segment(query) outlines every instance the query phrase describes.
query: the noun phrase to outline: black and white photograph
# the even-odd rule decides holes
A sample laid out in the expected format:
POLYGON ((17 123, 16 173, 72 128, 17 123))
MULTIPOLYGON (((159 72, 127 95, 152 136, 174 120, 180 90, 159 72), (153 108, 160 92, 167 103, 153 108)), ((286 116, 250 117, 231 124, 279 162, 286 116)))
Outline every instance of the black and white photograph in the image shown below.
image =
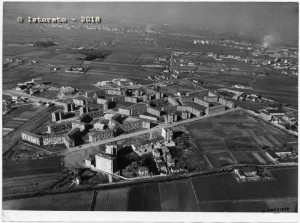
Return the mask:
POLYGON ((293 2, 141 2, 97 2, 73 1, 63 2, 37 1, 25 2, 3 1, 2 29, 2 211, 63 211, 75 213, 104 213, 117 215, 123 213, 142 214, 169 213, 169 215, 229 213, 273 215, 298 214, 298 78, 299 2, 293 2))

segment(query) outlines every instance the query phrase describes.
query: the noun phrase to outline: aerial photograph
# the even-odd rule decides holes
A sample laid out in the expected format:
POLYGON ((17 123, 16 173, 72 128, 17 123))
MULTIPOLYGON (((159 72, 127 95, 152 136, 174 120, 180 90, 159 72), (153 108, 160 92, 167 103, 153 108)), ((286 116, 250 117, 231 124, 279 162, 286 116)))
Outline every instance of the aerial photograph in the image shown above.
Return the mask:
POLYGON ((3 2, 2 45, 2 210, 53 211, 183 212, 260 213, 298 213, 298 42, 299 4, 294 2, 15 2, 3 2))

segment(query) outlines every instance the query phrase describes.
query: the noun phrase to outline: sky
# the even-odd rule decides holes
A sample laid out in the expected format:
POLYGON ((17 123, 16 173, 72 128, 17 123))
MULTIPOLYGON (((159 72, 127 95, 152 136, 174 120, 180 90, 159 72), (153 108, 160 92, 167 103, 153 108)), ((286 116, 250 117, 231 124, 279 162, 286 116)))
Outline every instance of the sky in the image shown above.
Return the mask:
POLYGON ((83 15, 97 15, 102 18, 103 24, 107 20, 118 20, 122 19, 137 22, 141 22, 155 24, 160 24, 165 23, 185 26, 186 25, 197 26, 223 32, 243 33, 250 36, 262 36, 270 35, 274 36, 275 40, 292 44, 298 44, 298 12, 299 8, 297 2, 292 3, 278 2, 267 2, 263 3, 259 2, 187 2, 112 2, 53 2, 36 2, 32 3, 28 2, 4 2, 4 18, 13 12, 20 15, 28 15, 44 17, 50 16, 79 17, 83 15))

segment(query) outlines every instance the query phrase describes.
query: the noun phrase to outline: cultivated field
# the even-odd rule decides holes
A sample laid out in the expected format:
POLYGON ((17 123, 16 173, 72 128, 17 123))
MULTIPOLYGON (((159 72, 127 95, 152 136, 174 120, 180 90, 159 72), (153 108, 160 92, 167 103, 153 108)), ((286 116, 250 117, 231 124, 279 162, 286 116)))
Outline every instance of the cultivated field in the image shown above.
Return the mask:
MULTIPOLYGON (((245 183, 238 183, 230 173, 226 173, 208 176, 204 176, 194 177, 188 180, 177 180, 172 182, 156 183, 148 183, 115 189, 111 189, 99 190, 96 199, 94 207, 94 211, 190 211, 223 211, 258 212, 267 211, 268 208, 289 208, 288 212, 296 212, 297 194, 298 183, 297 178, 297 168, 272 169, 271 172, 275 179, 270 181, 249 182, 245 183)), ((3 209, 22 210, 89 210, 94 190, 93 191, 81 192, 39 197, 6 201, 3 202, 3 209)))
POLYGON ((201 156, 205 154, 213 167, 219 167, 237 162, 244 163, 250 163, 265 164, 271 161, 265 156, 264 152, 261 148, 265 146, 272 148, 281 148, 288 142, 296 142, 297 138, 286 133, 265 122, 259 122, 254 118, 248 114, 242 111, 238 111, 233 113, 214 118, 196 122, 186 125, 187 130, 188 130, 193 138, 194 146, 198 148, 192 152, 197 153, 201 156))

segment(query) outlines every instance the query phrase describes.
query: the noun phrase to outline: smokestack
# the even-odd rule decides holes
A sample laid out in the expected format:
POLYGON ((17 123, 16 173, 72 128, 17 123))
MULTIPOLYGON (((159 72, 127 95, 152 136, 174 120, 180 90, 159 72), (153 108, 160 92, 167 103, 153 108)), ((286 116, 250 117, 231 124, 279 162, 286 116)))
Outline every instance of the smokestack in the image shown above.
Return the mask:
POLYGON ((274 37, 270 35, 268 35, 264 37, 263 40, 263 48, 266 48, 264 49, 271 47, 274 42, 274 37))

